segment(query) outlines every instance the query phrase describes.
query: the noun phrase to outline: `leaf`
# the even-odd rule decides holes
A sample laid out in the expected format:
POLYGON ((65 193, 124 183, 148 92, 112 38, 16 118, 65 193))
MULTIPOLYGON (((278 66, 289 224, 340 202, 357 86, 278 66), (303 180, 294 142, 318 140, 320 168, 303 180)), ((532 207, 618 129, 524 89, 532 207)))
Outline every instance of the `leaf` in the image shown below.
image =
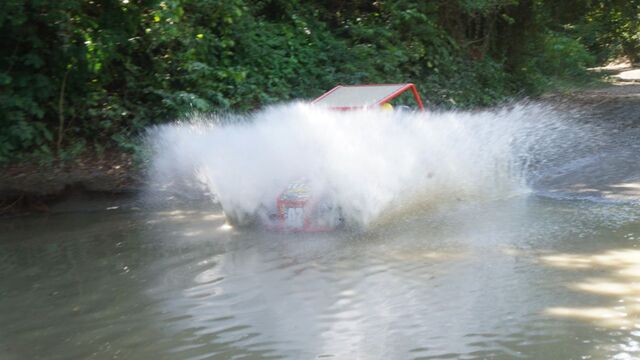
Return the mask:
POLYGON ((30 53, 24 56, 24 64, 29 65, 30 65, 36 69, 41 67, 45 64, 41 57, 33 53, 30 53))
POLYGON ((11 76, 5 73, 0 73, 0 85, 8 85, 10 84, 12 80, 11 76))
POLYGON ((45 139, 50 142, 53 141, 53 136, 51 132, 45 127, 44 127, 40 130, 42 130, 42 133, 45 139))

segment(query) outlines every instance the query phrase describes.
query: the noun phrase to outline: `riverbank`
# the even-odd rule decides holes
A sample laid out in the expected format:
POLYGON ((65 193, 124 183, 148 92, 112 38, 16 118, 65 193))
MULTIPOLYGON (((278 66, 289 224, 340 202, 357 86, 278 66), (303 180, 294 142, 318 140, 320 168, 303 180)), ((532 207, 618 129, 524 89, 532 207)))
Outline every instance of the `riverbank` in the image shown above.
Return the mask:
MULTIPOLYGON (((0 170, 0 215, 39 212, 49 212, 52 206, 72 197, 111 197, 128 196, 139 193, 145 186, 144 168, 135 162, 132 156, 126 153, 118 153, 100 158, 82 158, 78 160, 61 164, 14 164, 0 170)), ((640 70, 627 66, 621 66, 613 68, 594 69, 608 74, 609 83, 593 88, 578 90, 560 94, 556 93, 543 96, 538 100, 555 104, 561 107, 578 108, 588 114, 590 119, 615 131, 631 128, 640 127, 640 70)))
POLYGON ((16 164, 5 167, 0 173, 0 215, 19 213, 46 212, 50 211, 50 205, 80 194, 84 196, 110 196, 135 194, 142 189, 144 182, 144 176, 141 167, 136 165, 131 155, 124 153, 120 153, 104 158, 84 158, 71 162, 60 164, 36 164, 32 163, 16 164))

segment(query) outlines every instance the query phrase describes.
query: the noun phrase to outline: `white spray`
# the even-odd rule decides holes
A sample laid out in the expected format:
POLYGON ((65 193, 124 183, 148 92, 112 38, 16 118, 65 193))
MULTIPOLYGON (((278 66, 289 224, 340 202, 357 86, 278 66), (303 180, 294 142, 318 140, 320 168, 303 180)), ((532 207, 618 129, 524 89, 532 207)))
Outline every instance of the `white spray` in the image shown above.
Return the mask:
POLYGON ((417 204, 429 204, 461 200, 509 197, 527 191, 527 171, 532 168, 531 162, 543 162, 545 157, 534 156, 567 133, 566 127, 556 126, 554 131, 539 131, 550 123, 559 124, 553 111, 541 105, 518 105, 493 111, 420 113, 369 111, 337 112, 301 103, 274 106, 245 116, 219 115, 195 115, 188 120, 152 129, 149 137, 155 150, 153 178, 165 184, 190 182, 202 184, 227 213, 251 214, 261 207, 272 208, 278 196, 291 181, 302 178, 310 179, 315 192, 330 196, 341 207, 347 221, 366 226, 384 214, 401 210, 417 204))

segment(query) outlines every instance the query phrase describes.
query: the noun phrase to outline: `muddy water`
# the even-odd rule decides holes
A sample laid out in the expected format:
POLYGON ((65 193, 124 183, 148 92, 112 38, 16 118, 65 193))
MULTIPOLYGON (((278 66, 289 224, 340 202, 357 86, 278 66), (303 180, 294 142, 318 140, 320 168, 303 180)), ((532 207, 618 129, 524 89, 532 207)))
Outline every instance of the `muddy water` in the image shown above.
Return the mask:
MULTIPOLYGON (((312 234, 290 234, 227 227, 220 207, 197 199, 148 202, 110 200, 78 204, 59 204, 51 214, 0 220, 0 359, 325 359, 513 359, 640 359, 640 129, 632 124, 621 126, 605 123, 597 137, 578 139, 550 156, 533 158, 534 169, 526 179, 530 191, 497 198, 461 198, 436 206, 419 207, 369 225, 362 230, 312 234)), ((563 135, 548 143, 541 135, 532 145, 564 144, 563 135)), ((443 169, 451 185, 456 166, 443 169)), ((463 164, 478 164, 476 157, 463 164)))
POLYGON ((312 235, 282 234, 226 228, 220 211, 206 207, 196 210, 192 207, 142 211, 121 209, 2 220, 0 249, 0 359, 134 358, 138 359, 271 358, 373 358, 395 359, 420 358, 610 358, 623 359, 640 357, 640 206, 636 203, 613 203, 547 198, 534 194, 495 202, 453 205, 443 210, 417 212, 382 227, 362 233, 342 232, 312 235))

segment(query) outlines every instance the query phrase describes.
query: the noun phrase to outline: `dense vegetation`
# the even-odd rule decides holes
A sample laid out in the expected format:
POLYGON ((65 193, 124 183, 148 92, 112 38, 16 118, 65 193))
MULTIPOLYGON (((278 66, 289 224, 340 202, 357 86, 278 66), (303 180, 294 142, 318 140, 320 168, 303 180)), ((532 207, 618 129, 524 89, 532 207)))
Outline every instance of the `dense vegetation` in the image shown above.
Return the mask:
POLYGON ((28 157, 68 159, 83 154, 100 154, 116 146, 126 150, 134 146, 130 139, 148 125, 168 121, 191 111, 246 110, 289 99, 314 97, 338 83, 415 82, 431 105, 468 106, 492 104, 507 97, 536 94, 552 86, 584 78, 585 68, 621 55, 639 61, 640 0, 429 0, 305 0, 2 0, 0 10, 0 162, 22 160, 28 157))

